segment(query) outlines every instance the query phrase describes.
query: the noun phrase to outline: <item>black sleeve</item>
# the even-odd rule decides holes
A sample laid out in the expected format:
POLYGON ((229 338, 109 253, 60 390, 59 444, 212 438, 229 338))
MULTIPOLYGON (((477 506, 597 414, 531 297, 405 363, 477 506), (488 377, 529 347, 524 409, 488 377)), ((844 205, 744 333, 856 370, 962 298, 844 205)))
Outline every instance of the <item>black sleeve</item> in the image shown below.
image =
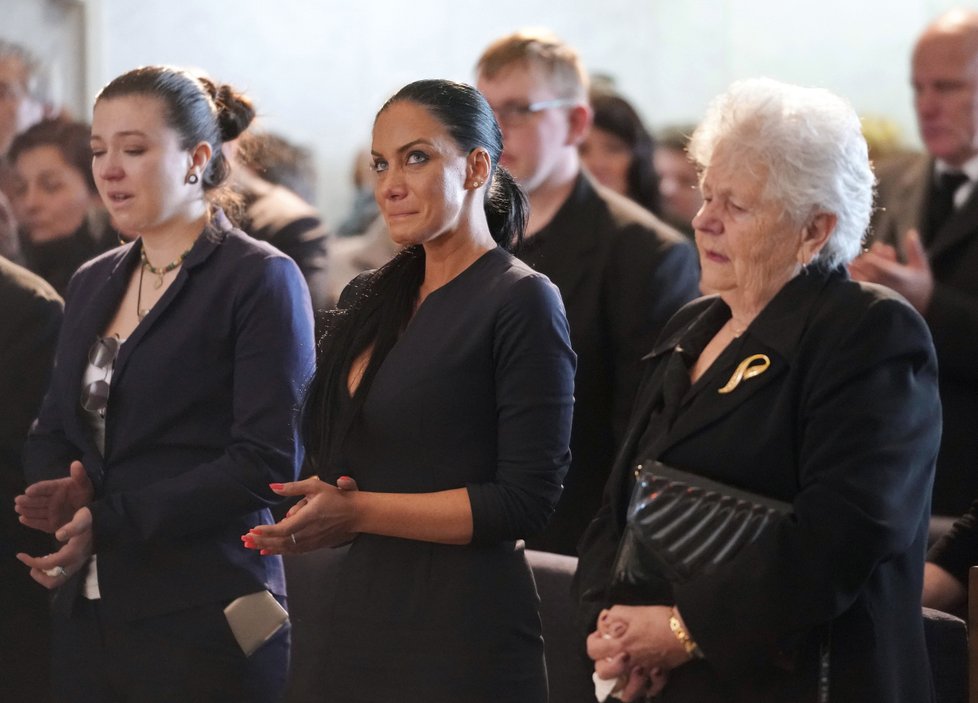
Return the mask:
POLYGON ((473 542, 483 542, 523 538, 543 530, 561 493, 562 481, 570 462, 569 440, 572 416, 574 379, 576 357, 570 346, 568 325, 559 293, 547 279, 535 276, 520 280, 496 321, 493 344, 497 416, 497 472, 494 482, 467 485, 473 520, 473 542))

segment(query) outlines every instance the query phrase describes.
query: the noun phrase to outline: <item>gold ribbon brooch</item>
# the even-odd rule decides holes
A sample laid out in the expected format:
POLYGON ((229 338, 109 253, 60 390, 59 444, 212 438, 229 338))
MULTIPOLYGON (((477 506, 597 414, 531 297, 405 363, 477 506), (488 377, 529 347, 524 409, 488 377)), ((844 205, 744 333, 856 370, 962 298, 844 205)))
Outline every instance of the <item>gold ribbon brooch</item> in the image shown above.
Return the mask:
POLYGON ((717 391, 721 394, 726 394, 731 392, 740 385, 741 382, 758 376, 762 374, 770 367, 771 363, 770 359, 767 355, 761 354, 754 354, 741 361, 728 381, 723 387, 717 391))

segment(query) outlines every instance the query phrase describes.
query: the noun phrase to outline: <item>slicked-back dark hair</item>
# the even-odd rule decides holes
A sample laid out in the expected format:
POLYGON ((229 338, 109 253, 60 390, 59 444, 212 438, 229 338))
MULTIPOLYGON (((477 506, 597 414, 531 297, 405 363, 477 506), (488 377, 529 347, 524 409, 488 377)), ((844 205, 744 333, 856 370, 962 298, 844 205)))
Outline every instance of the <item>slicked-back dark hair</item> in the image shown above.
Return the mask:
MULTIPOLYGON (((361 280, 350 304, 343 309, 329 312, 324 321, 324 334, 319 347, 317 370, 307 395, 303 417, 303 433, 311 472, 325 471, 343 441, 348 424, 340 425, 342 418, 338 409, 347 406, 340 394, 347 393, 347 375, 353 361, 371 347, 370 360, 353 397, 347 418, 353 419, 359 412, 377 371, 411 318, 425 271, 425 253, 421 244, 406 248, 376 272, 361 280)), ((447 131, 461 151, 467 153, 482 147, 488 152, 492 167, 484 205, 491 236, 501 246, 513 252, 522 242, 528 216, 528 204, 525 196, 510 174, 497 164, 503 148, 501 132, 491 109, 483 96, 473 86, 446 80, 422 80, 407 85, 390 98, 378 112, 378 117, 396 103, 408 102, 426 109, 447 131)))

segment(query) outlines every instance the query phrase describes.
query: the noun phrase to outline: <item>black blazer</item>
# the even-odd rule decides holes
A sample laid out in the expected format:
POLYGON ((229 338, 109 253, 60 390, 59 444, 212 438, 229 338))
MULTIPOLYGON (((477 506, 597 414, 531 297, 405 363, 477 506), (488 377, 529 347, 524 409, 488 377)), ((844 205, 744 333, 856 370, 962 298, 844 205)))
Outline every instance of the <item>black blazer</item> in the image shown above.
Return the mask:
MULTIPOLYGON (((169 289, 122 346, 114 367, 106 423, 105 456, 100 455, 82 414, 79 396, 89 348, 114 314, 140 257, 140 240, 106 253, 81 268, 70 283, 54 375, 24 457, 30 481, 65 476, 70 461, 81 458, 97 492, 91 508, 102 606, 116 608, 127 618, 155 615, 197 605, 225 600, 262 589, 285 594, 281 562, 244 549, 239 537, 254 524, 271 522, 268 506, 277 501, 267 484, 294 480, 302 456, 295 420, 302 393, 314 363, 311 307, 306 286, 295 264, 275 249, 234 229, 220 212, 193 247, 169 289)), ((60 590, 59 598, 67 609, 81 580, 78 575, 60 590)))
MULTIPOLYGON (((937 349, 944 425, 933 497, 933 511, 938 514, 961 515, 978 495, 978 394, 978 275, 978 187, 974 187, 967 201, 946 221, 941 230, 932 234, 927 253, 935 280, 935 291, 925 317, 937 349)), ((923 154, 895 159, 879 167, 878 209, 873 224, 874 237, 891 244, 899 243, 909 228, 920 228, 926 217, 935 162, 923 154)))
MULTIPOLYGON (((794 513, 716 572, 674 589, 663 583, 649 587, 645 603, 676 603, 707 659, 674 670, 664 700, 814 701, 819 642, 831 622, 831 699, 844 701, 919 702, 933 698, 919 606, 931 484, 940 431, 935 355, 928 330, 920 316, 887 288, 850 282, 843 271, 828 273, 813 270, 790 281, 685 395, 676 421, 649 452, 665 463, 792 503, 794 513), (754 353, 769 356, 770 368, 726 394, 718 394, 741 361, 754 353)), ((577 586, 586 631, 593 629, 597 611, 613 602, 608 590, 610 570, 622 532, 633 467, 644 459, 637 444, 659 397, 665 363, 679 346, 698 354, 729 317, 729 309, 719 298, 704 298, 685 307, 671 322, 649 359, 630 427, 608 484, 603 505, 582 541, 577 586)))
POLYGON ((529 548, 575 555, 578 540, 600 505, 600 496, 624 432, 640 377, 640 359, 654 343, 666 323, 681 306, 699 295, 699 269, 695 249, 679 234, 632 201, 594 183, 581 172, 570 195, 549 224, 529 240, 517 256, 545 275, 560 289, 570 327, 571 343, 578 359, 575 381, 575 404, 571 440, 572 463, 564 482, 564 491, 549 525, 542 534, 526 539, 529 548))

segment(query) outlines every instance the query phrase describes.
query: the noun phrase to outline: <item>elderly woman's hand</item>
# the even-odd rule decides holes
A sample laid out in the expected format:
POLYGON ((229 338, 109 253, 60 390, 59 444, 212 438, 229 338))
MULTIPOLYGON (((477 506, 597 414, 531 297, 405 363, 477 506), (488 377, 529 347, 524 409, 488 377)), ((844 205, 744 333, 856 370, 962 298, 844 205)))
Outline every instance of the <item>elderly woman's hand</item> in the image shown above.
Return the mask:
POLYGON ((83 507, 76 512, 72 519, 57 530, 55 537, 64 544, 57 552, 40 557, 35 557, 22 553, 16 555, 17 559, 31 568, 30 574, 33 579, 49 589, 60 587, 71 576, 83 568, 93 552, 92 515, 88 507, 83 507))
MULTIPOLYGON (((587 642, 588 655, 595 661, 595 671, 601 678, 608 679, 630 674, 625 690, 629 692, 636 687, 636 671, 645 676, 651 675, 658 669, 658 678, 662 679, 660 687, 665 683, 662 673, 686 663, 691 657, 672 631, 668 622, 673 610, 665 606, 625 606, 615 605, 609 610, 602 611, 598 621, 598 629, 589 636, 587 642)), ((620 699, 623 694, 615 693, 620 699)))
POLYGON ((262 555, 306 552, 325 547, 335 547, 352 541, 358 533, 352 528, 356 517, 356 511, 351 494, 357 491, 357 483, 349 477, 341 477, 335 486, 321 481, 317 476, 301 481, 283 484, 272 484, 272 489, 278 494, 284 496, 302 496, 301 500, 289 510, 285 518, 274 525, 260 525, 241 537, 246 548, 260 550, 262 555))

